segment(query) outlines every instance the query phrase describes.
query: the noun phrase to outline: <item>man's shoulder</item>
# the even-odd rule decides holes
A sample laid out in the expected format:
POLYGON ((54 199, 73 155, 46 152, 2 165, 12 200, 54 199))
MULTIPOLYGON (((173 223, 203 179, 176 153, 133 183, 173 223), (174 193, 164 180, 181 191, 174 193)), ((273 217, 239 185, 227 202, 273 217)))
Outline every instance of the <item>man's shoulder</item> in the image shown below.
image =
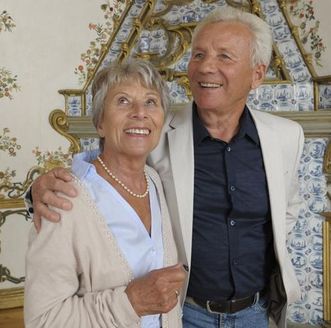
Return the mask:
POLYGON ((166 118, 166 122, 172 122, 173 120, 177 120, 182 121, 182 120, 186 121, 187 118, 191 115, 192 111, 192 102, 188 102, 190 103, 184 103, 174 104, 170 105, 166 118))
POLYGON ((251 113, 254 119, 257 119, 267 124, 271 124, 277 126, 281 126, 282 128, 287 127, 291 128, 295 128, 302 127, 298 123, 290 119, 286 118, 280 116, 275 113, 268 112, 256 110, 250 110, 251 113))
POLYGON ((174 114, 184 110, 184 111, 188 109, 186 108, 192 108, 192 103, 190 102, 188 103, 179 103, 170 105, 169 112, 170 113, 174 113, 174 114))

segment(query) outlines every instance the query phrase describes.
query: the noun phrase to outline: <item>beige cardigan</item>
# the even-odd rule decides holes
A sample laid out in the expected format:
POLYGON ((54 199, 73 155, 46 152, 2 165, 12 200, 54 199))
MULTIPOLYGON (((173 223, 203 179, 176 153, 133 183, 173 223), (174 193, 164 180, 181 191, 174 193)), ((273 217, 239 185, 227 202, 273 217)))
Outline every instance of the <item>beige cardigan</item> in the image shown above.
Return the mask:
MULTIPOLYGON (((37 234, 32 228, 26 262, 25 303, 24 311, 26 327, 82 328, 93 327, 108 327, 129 328, 140 327, 140 319, 133 309, 124 291, 129 281, 133 279, 133 275, 115 239, 85 188, 79 181, 73 182, 80 195, 73 199, 73 210, 61 212, 62 220, 58 223, 53 223, 43 220, 41 232, 37 234)), ((160 180, 156 172, 147 166, 147 173, 155 184, 162 213, 162 227, 165 267, 177 263, 177 254, 168 212, 160 180)), ((182 328, 180 303, 169 314, 162 315, 162 328, 182 328)))

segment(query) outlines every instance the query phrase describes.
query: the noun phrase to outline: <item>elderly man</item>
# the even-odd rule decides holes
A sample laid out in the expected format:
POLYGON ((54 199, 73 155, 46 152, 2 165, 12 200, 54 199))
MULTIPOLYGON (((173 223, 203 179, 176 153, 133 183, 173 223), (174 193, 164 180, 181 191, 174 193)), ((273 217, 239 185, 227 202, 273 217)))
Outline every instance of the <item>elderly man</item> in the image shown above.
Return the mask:
MULTIPOLYGON (((183 318, 184 328, 212 328, 216 327, 257 328, 268 327, 268 314, 272 317, 279 327, 286 327, 286 306, 300 297, 300 289, 286 247, 286 236, 297 219, 299 206, 297 171, 302 150, 304 137, 301 127, 294 122, 265 113, 250 110, 246 105, 248 93, 263 82, 271 58, 272 38, 268 25, 255 15, 228 8, 213 12, 196 27, 192 42, 192 53, 188 68, 188 75, 194 100, 182 110, 170 112, 166 121, 160 143, 150 158, 150 163, 161 175, 182 261, 189 264, 190 276, 187 288, 181 294, 186 295, 183 318)), ((41 177, 35 182, 32 189, 35 215, 37 222, 41 215, 51 220, 58 220, 58 214, 47 209, 47 204, 63 208, 71 208, 68 200, 56 196, 53 191, 61 191, 70 196, 76 193, 64 182, 71 179, 64 169, 56 169, 41 177)))

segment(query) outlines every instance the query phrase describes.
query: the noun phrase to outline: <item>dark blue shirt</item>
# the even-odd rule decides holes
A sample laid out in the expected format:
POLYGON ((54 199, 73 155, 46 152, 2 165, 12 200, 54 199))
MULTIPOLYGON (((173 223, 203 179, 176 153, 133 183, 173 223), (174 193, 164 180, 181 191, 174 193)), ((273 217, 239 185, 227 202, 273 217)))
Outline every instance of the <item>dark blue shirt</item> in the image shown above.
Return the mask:
POLYGON ((195 104, 193 110, 194 154, 195 162, 193 230, 191 273, 188 291, 189 296, 205 300, 222 300, 246 297, 264 289, 267 284, 274 262, 273 241, 268 190, 260 143, 257 131, 249 110, 245 108, 240 120, 239 133, 228 143, 211 137, 199 118, 195 104))

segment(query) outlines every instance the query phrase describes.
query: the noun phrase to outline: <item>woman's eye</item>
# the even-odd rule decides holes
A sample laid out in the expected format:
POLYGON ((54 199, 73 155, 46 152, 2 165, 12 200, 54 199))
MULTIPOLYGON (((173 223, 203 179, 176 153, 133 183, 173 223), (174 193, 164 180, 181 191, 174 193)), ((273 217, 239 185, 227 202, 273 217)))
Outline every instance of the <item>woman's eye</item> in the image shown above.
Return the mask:
POLYGON ((121 97, 118 99, 118 103, 121 104, 125 104, 129 103, 128 99, 125 97, 121 97))
POLYGON ((157 101, 158 100, 154 99, 151 98, 147 100, 146 103, 148 105, 157 105, 157 101))

